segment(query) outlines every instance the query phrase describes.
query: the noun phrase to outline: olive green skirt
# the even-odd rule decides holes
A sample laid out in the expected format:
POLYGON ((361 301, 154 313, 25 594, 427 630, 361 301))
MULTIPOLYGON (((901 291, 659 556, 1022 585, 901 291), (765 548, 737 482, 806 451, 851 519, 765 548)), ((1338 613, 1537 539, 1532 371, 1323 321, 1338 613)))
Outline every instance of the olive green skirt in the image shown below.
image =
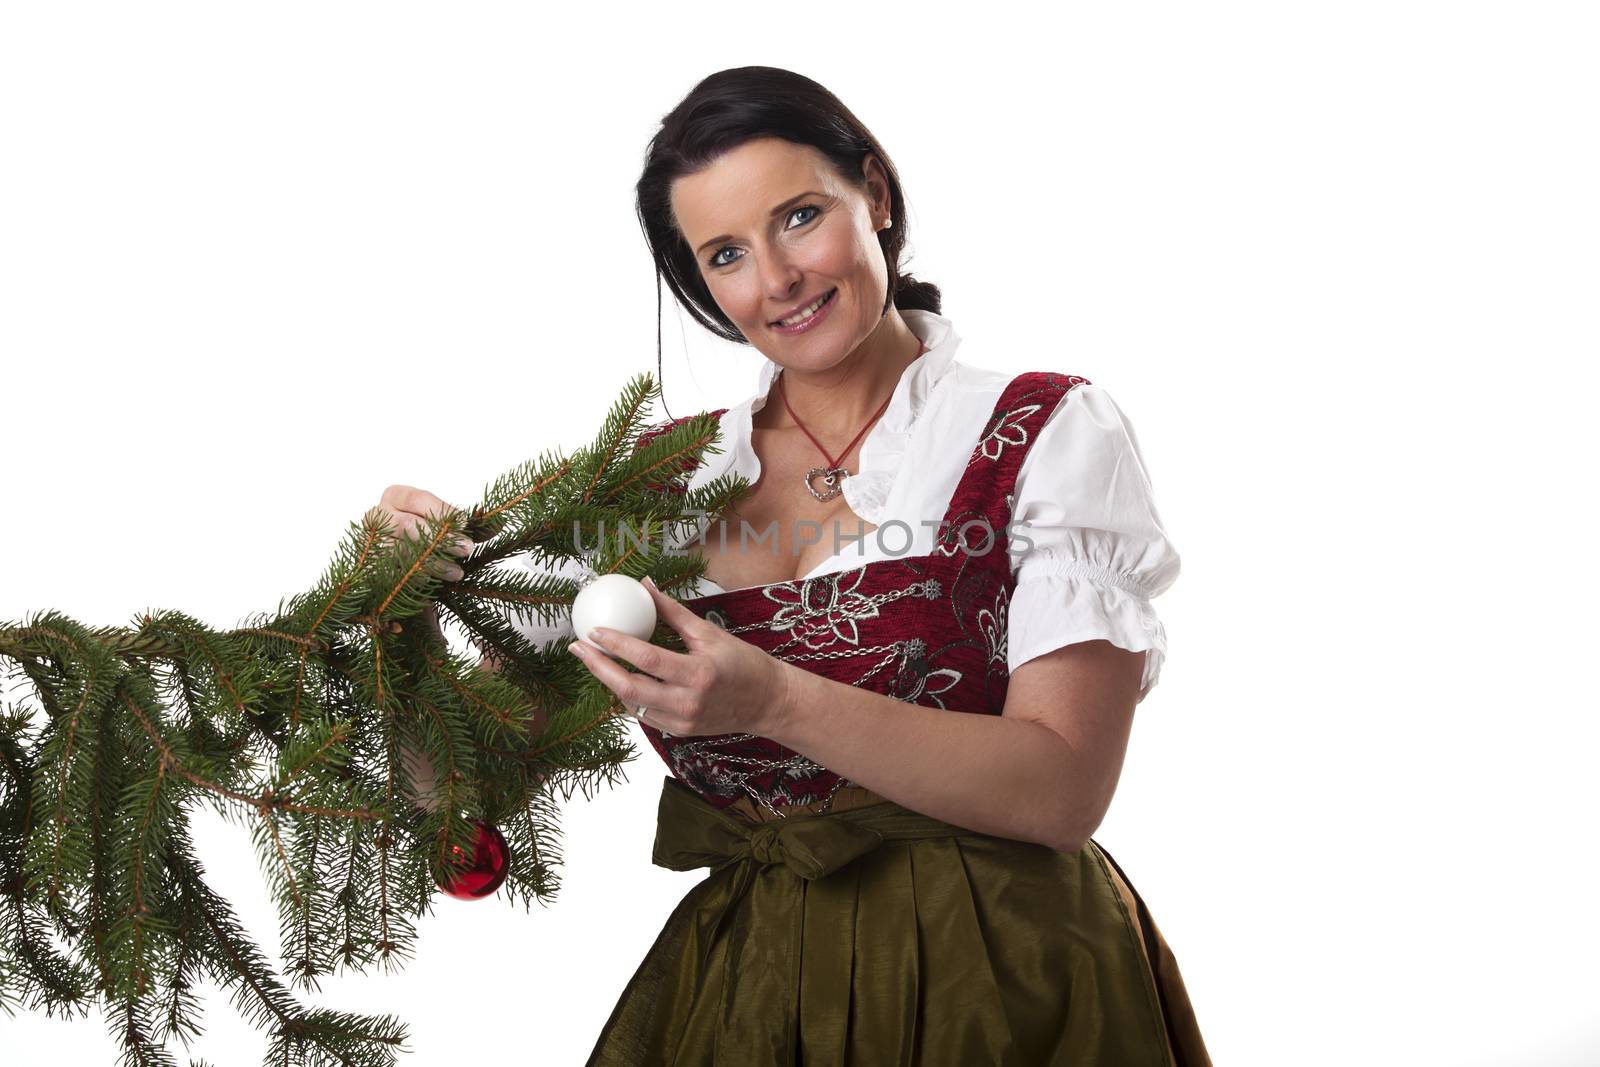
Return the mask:
POLYGON ((1175 960, 1136 892, 1109 855, 1092 840, 1075 852, 970 831, 885 801, 823 814, 803 812, 764 823, 719 810, 669 775, 661 793, 653 862, 671 870, 712 869, 679 903, 621 995, 588 1061, 588 1067, 1013 1067, 1209 1067, 1210 1062, 1175 960))

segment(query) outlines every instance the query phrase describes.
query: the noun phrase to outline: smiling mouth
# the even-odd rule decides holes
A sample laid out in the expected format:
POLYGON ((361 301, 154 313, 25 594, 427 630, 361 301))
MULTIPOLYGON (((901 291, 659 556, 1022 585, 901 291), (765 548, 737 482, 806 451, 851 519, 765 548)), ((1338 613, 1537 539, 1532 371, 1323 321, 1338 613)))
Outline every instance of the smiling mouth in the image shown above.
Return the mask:
POLYGON ((791 326, 798 325, 818 313, 834 299, 837 293, 837 287, 829 290, 821 300, 820 304, 813 301, 815 307, 809 314, 805 314, 798 317, 792 317, 788 320, 781 319, 772 321, 769 325, 776 326, 791 326))

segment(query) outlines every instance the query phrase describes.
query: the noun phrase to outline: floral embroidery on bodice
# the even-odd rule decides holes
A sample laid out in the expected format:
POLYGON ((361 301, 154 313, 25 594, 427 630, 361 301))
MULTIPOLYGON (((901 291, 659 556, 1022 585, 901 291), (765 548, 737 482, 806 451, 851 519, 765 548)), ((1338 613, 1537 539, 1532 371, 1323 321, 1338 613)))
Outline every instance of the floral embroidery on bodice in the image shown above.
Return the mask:
MULTIPOLYGON (((1016 375, 1003 390, 974 448, 927 555, 881 558, 835 573, 682 599, 692 612, 776 657, 833 680, 902 700, 957 712, 1001 714, 1008 686, 1006 616, 1015 582, 1006 543, 1016 475, 1037 432, 1070 390, 1089 379, 1049 371, 1016 375)), ((644 733, 676 777, 721 809, 746 796, 778 816, 789 806, 829 800, 840 787, 858 785, 773 740, 748 733, 679 737, 642 723, 644 733)), ((639 444, 685 420, 678 418, 640 434, 639 444)))

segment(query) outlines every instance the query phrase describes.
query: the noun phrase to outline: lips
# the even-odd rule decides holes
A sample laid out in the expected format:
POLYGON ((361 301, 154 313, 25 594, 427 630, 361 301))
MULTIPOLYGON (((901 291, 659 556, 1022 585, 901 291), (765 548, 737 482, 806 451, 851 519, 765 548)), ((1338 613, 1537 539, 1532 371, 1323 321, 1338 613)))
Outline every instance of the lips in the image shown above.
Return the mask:
POLYGON ((827 296, 830 301, 837 288, 835 287, 814 296, 790 309, 768 324, 777 327, 785 320, 797 315, 803 310, 813 305, 820 297, 827 296))

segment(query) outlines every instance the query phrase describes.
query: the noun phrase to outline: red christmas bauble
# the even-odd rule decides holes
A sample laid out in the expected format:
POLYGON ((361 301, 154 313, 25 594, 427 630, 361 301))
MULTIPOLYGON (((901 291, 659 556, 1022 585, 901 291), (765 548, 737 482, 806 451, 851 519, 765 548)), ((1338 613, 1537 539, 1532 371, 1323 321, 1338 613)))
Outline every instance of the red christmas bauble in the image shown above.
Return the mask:
POLYGON ((440 890, 453 897, 469 900, 479 899, 493 894, 505 880, 509 867, 509 848, 504 837, 496 827, 486 822, 477 822, 473 850, 470 856, 460 846, 452 846, 447 860, 450 870, 445 880, 438 882, 440 890))

